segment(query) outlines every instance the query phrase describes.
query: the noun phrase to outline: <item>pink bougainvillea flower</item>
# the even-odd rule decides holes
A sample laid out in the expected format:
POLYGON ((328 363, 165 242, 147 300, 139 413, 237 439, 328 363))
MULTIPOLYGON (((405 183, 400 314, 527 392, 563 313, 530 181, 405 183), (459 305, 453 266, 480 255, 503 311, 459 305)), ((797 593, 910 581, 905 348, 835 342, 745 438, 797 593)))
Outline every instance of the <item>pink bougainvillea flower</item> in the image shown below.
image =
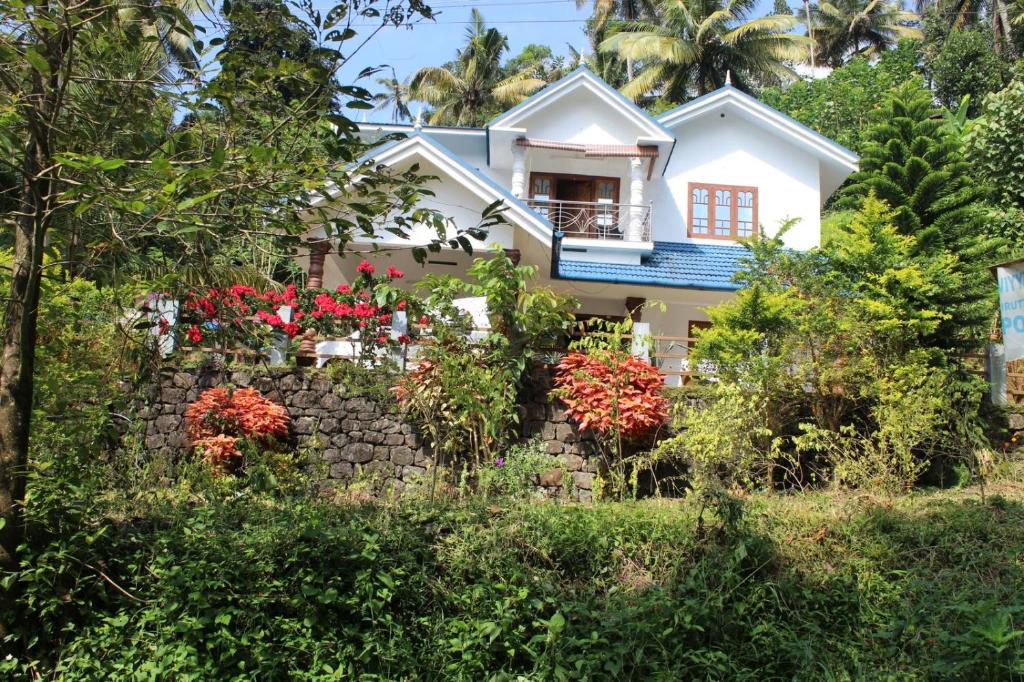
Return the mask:
POLYGON ((367 260, 364 259, 356 268, 358 272, 368 275, 373 275, 375 271, 375 266, 367 260))
POLYGON ((352 294, 352 288, 347 284, 342 284, 337 287, 337 293, 344 295, 352 294))
POLYGON ((404 277, 404 273, 393 266, 389 266, 387 270, 387 276, 391 279, 400 279, 404 277))
POLYGON ((397 303, 396 308, 396 310, 400 311, 404 311, 405 310, 407 306, 407 302, 405 300, 401 300, 397 303))
POLYGON ((187 333, 189 340, 193 343, 200 343, 203 339, 202 334, 198 326, 192 325, 189 329, 187 333))

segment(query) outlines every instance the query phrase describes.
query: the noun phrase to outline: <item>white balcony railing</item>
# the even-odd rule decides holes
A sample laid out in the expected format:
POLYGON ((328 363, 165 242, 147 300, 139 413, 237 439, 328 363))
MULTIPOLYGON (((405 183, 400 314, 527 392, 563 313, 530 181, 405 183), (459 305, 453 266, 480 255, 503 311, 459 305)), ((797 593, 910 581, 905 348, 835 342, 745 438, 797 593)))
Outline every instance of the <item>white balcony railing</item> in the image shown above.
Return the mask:
POLYGON ((651 205, 646 205, 552 200, 532 198, 526 201, 530 207, 548 220, 567 237, 574 238, 629 241, 650 241, 651 227, 651 205))

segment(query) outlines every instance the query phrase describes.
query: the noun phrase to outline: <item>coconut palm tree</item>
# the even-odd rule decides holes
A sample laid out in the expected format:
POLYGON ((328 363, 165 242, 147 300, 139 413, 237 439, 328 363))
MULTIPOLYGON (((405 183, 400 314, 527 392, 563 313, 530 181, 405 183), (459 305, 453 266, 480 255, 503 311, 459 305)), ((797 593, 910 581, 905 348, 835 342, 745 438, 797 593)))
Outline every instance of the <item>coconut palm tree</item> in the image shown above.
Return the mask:
POLYGON ((961 29, 982 18, 986 19, 991 26, 994 50, 1000 55, 1006 45, 1011 45, 1013 27, 1024 24, 1024 3, 1020 0, 936 0, 936 7, 942 16, 947 17, 950 25, 955 28, 961 29))
MULTIPOLYGON (((603 38, 608 27, 609 19, 615 19, 628 23, 644 20, 651 20, 656 19, 658 0, 576 0, 577 9, 592 3, 593 7, 593 22, 587 29, 603 38)), ((632 59, 626 59, 627 80, 632 80, 634 76, 634 63, 632 59)))
POLYGON ((839 67, 854 56, 873 56, 894 46, 901 38, 923 39, 923 32, 913 24, 919 21, 919 16, 913 12, 903 10, 897 0, 831 0, 810 6, 811 26, 819 61, 833 67, 839 67))
POLYGON ((467 43, 458 53, 454 62, 447 66, 421 68, 414 76, 409 86, 414 98, 426 102, 434 108, 429 120, 430 124, 447 124, 465 126, 483 125, 489 115, 497 114, 502 109, 518 103, 546 84, 543 80, 531 77, 528 69, 503 78, 501 60, 508 47, 507 38, 496 29, 487 27, 480 12, 474 8, 471 13, 471 22, 466 32, 467 43))
POLYGON ((120 2, 119 19, 129 30, 137 30, 168 68, 179 68, 188 73, 194 75, 198 73, 201 65, 193 44, 193 26, 187 21, 198 14, 206 14, 212 11, 212 7, 208 0, 144 0, 140 2, 120 2), (168 21, 160 17, 160 13, 155 10, 161 7, 172 8, 182 14, 177 21, 168 21))
POLYGON ((659 18, 657 22, 642 21, 632 22, 599 45, 602 52, 617 54, 620 58, 637 60, 645 65, 622 89, 623 94, 635 100, 654 93, 671 102, 685 101, 694 94, 704 94, 725 84, 730 73, 732 82, 741 89, 749 90, 760 84, 796 79, 796 75, 788 63, 805 58, 809 39, 791 32, 800 22, 792 15, 770 15, 753 19, 748 18, 757 0, 662 0, 658 6, 659 18))
POLYGON ((408 77, 405 81, 398 81, 396 71, 392 68, 392 74, 390 78, 377 78, 377 83, 384 88, 383 92, 376 94, 373 98, 376 110, 391 108, 393 122, 397 123, 404 121, 411 120, 412 116, 409 107, 411 96, 408 77))

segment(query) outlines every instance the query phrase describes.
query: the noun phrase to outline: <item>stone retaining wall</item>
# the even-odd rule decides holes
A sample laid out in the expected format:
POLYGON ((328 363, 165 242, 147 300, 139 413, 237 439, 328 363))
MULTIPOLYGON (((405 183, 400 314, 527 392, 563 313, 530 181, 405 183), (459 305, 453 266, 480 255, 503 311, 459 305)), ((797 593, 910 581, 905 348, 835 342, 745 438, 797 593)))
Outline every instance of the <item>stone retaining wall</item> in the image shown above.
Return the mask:
MULTIPOLYGON (((176 459, 187 453, 183 413, 204 389, 218 386, 253 387, 269 398, 285 406, 291 416, 292 446, 309 449, 322 459, 329 479, 342 484, 367 475, 380 483, 383 489, 400 491, 411 481, 426 474, 433 460, 414 425, 404 418, 393 401, 357 395, 325 370, 284 368, 273 370, 228 370, 168 369, 161 372, 158 380, 147 390, 139 413, 145 446, 148 452, 176 459)), ((581 436, 560 408, 549 400, 550 375, 542 370, 535 373, 520 410, 520 438, 524 441, 541 438, 548 453, 559 456, 563 464, 539 476, 536 484, 551 496, 563 493, 566 473, 573 479, 569 487, 575 499, 589 500, 597 470, 596 443, 588 433, 581 436)))

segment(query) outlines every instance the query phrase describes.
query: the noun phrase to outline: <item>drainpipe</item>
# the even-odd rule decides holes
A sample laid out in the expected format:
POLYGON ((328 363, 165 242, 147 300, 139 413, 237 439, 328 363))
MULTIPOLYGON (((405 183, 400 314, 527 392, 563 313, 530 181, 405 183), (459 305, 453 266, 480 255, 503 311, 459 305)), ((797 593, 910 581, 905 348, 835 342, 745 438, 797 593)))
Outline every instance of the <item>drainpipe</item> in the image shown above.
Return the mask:
POLYGON ((550 278, 553 280, 560 279, 559 272, 559 266, 561 255, 562 241, 565 233, 559 230, 555 230, 552 235, 551 250, 551 263, 550 278))

